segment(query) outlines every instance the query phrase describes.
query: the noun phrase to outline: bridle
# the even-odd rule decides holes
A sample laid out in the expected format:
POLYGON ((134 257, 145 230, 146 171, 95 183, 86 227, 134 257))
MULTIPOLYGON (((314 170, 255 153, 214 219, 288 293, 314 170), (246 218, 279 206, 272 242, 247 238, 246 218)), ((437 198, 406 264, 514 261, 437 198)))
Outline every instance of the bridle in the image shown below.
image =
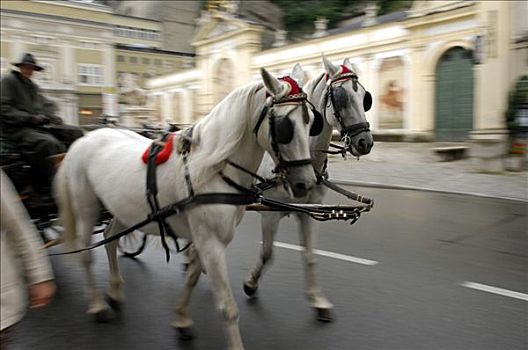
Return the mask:
POLYGON ((278 164, 274 171, 276 173, 286 173, 288 168, 303 166, 312 164, 312 159, 310 158, 295 160, 286 160, 282 157, 277 140, 276 130, 275 126, 278 118, 273 111, 273 106, 283 104, 295 104, 298 106, 287 114, 294 112, 300 105, 303 109, 303 115, 306 115, 307 111, 306 102, 308 102, 307 95, 303 92, 285 96, 279 99, 270 96, 268 102, 263 108, 253 131, 257 137, 258 136, 258 132, 265 117, 268 116, 269 124, 270 139, 271 146, 275 155, 278 160, 278 164))
POLYGON ((354 87, 354 91, 357 91, 357 86, 358 84, 362 86, 371 100, 370 93, 359 82, 356 74, 352 72, 344 72, 332 78, 327 77, 326 90, 323 102, 323 115, 326 120, 326 108, 331 105, 334 112, 334 116, 341 127, 341 140, 347 147, 352 138, 362 132, 370 132, 370 124, 367 122, 362 122, 347 126, 345 125, 344 120, 335 105, 332 85, 337 82, 351 79, 354 87))

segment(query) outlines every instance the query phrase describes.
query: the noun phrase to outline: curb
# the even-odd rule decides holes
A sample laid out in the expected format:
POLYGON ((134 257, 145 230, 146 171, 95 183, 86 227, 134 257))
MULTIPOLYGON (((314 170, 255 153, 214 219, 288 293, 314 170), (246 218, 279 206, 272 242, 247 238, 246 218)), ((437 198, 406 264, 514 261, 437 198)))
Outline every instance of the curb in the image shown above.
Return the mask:
POLYGON ((528 203, 528 199, 524 199, 504 196, 497 196, 486 194, 480 193, 466 192, 456 191, 442 190, 431 188, 414 186, 396 185, 390 185, 373 182, 363 182, 353 181, 334 179, 329 179, 333 182, 337 184, 355 186, 376 188, 385 189, 408 190, 429 192, 438 193, 451 194, 472 196, 476 197, 496 199, 514 201, 528 203))

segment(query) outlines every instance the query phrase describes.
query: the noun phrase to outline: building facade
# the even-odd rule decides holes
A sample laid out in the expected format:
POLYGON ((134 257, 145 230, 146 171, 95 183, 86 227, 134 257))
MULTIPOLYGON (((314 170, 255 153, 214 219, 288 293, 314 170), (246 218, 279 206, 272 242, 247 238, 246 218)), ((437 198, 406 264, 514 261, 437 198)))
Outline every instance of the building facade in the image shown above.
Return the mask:
POLYGON ((22 1, 1 1, 0 6, 1 34, 0 41, 1 73, 4 74, 12 68, 11 63, 16 62, 24 52, 31 52, 44 67, 44 71, 35 74, 35 79, 46 95, 58 104, 59 114, 68 124, 89 124, 96 123, 102 114, 119 115, 118 98, 120 82, 124 73, 131 74, 140 87, 146 79, 194 67, 194 54, 167 50, 164 46, 164 36, 162 23, 158 21, 116 14, 112 8, 93 1, 60 1, 24 0, 22 1))
POLYGON ((24 52, 30 52, 35 55, 39 63, 46 68, 43 72, 35 74, 35 78, 45 94, 58 104, 60 116, 68 123, 77 124, 82 117, 88 121, 102 113, 101 96, 115 86, 113 34, 112 29, 112 13, 109 7, 86 3, 47 1, 2 1, 0 6, 1 32, 1 51, 2 75, 12 68, 10 63, 18 61, 24 52))
MULTIPOLYGON (((189 71, 149 80, 146 85, 161 102, 162 115, 177 122, 187 123, 205 114, 231 89, 259 78, 258 71, 261 66, 276 74, 288 74, 295 63, 300 63, 311 77, 322 71, 321 52, 337 64, 349 57, 361 81, 374 96, 373 108, 367 114, 373 133, 393 135, 409 140, 474 141, 475 145, 500 144, 505 140, 505 113, 508 94, 515 80, 528 71, 528 1, 415 1, 409 11, 378 16, 370 11, 363 20, 335 30, 327 31, 323 28, 313 38, 293 44, 280 43, 273 48, 262 51, 260 34, 264 30, 258 24, 243 20, 228 10, 213 10, 203 14, 193 41, 197 56, 195 70, 189 71), (195 99, 180 98, 187 94, 194 94, 195 99), (195 114, 183 114, 192 109, 195 114)), ((481 152, 489 152, 484 145, 481 152)))

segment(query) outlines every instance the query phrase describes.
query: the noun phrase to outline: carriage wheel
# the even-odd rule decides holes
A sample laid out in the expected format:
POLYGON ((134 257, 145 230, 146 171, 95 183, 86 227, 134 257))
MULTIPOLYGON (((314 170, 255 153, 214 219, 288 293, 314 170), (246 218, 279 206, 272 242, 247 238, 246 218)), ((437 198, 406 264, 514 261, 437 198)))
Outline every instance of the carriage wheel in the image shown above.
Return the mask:
POLYGON ((126 257, 133 258, 142 253, 146 246, 147 242, 147 235, 144 233, 136 230, 120 238, 118 244, 118 248, 121 253, 126 257))

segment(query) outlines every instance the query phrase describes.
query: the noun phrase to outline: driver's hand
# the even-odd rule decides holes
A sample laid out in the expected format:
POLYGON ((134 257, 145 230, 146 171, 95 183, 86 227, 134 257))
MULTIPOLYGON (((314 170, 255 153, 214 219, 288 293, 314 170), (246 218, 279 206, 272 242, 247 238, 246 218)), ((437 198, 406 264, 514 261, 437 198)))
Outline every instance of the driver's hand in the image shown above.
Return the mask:
POLYGON ((63 120, 59 117, 53 117, 49 118, 51 124, 58 125, 62 125, 64 124, 63 120))
POLYGON ((36 115, 31 117, 31 124, 35 126, 39 126, 49 123, 49 118, 43 115, 36 115))

